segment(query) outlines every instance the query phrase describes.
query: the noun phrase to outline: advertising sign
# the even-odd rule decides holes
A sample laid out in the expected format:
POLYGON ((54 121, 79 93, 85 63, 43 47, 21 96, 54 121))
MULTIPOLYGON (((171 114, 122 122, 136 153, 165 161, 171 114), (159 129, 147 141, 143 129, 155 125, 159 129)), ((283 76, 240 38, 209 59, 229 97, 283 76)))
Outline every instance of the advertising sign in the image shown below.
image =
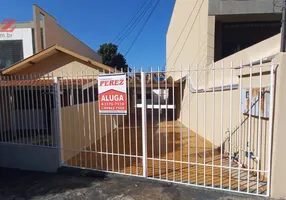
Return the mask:
POLYGON ((98 76, 98 84, 99 106, 99 114, 106 115, 126 115, 127 113, 127 104, 126 83, 126 75, 124 74, 102 74, 98 76))

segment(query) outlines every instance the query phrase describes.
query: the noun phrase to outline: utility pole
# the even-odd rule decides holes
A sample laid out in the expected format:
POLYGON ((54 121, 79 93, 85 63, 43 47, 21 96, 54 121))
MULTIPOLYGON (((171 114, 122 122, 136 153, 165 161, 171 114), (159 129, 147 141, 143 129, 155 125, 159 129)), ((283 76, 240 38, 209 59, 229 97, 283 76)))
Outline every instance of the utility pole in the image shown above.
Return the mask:
POLYGON ((282 11, 282 19, 281 23, 282 21, 281 36, 281 46, 280 50, 281 52, 285 52, 285 48, 286 36, 286 9, 285 11, 286 7, 286 0, 283 0, 282 11))

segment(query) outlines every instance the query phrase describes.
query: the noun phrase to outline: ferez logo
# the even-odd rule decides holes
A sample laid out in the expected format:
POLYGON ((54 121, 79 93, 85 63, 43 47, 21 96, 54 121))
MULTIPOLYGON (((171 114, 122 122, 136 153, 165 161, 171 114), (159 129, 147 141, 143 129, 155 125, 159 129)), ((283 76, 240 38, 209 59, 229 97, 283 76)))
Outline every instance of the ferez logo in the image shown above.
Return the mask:
POLYGON ((2 21, 0 27, 0 37, 3 38, 11 38, 12 36, 13 31, 14 33, 15 27, 13 27, 13 24, 17 21, 13 19, 5 19, 3 20, 2 21))
POLYGON ((103 80, 100 82, 100 86, 113 86, 120 85, 124 85, 124 80, 103 80))

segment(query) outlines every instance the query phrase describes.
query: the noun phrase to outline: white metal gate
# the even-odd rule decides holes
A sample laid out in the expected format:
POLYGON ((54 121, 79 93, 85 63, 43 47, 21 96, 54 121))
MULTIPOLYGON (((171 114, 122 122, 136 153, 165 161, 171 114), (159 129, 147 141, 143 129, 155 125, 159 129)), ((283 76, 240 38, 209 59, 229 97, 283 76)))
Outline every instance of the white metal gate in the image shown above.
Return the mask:
MULTIPOLYGON (((134 68, 133 72, 127 73, 127 85, 128 111, 127 115, 99 115, 97 74, 88 74, 84 73, 67 74, 63 73, 61 77, 43 76, 24 76, 24 82, 18 81, 17 77, 2 78, 1 85, 1 98, 4 103, 10 102, 5 94, 17 89, 25 89, 23 93, 14 93, 23 95, 19 102, 13 100, 8 105, 12 108, 19 103, 30 102, 27 98, 33 95, 42 94, 32 100, 39 102, 36 107, 29 103, 34 112, 11 112, 21 117, 1 118, 1 123, 11 120, 16 124, 21 124, 22 119, 34 119, 32 126, 36 130, 29 137, 31 141, 42 134, 44 138, 49 138, 51 144, 29 143, 29 145, 37 145, 59 149, 60 165, 149 178, 164 181, 250 194, 265 196, 269 196, 271 157, 272 127, 274 90, 274 66, 269 63, 260 64, 251 66, 213 66, 209 68, 183 68, 178 71, 161 71, 137 72, 134 68), (41 81, 39 86, 30 87, 31 81, 41 81), (51 111, 49 115, 45 117, 44 113, 47 108, 51 111), (48 129, 49 131, 37 134, 37 130, 48 129), (38 89, 41 93, 31 92, 38 89), (47 103, 48 98, 54 98, 47 103)), ((26 142, 18 139, 18 135, 10 137, 8 132, 1 126, 1 143, 25 144, 26 142)), ((8 108, 1 106, 1 116, 5 116, 8 108)), ((19 125, 18 129, 25 129, 30 126, 19 125)))
POLYGON ((97 75, 83 74, 71 77, 63 75, 60 81, 61 99, 62 155, 62 160, 65 165, 76 167, 93 169, 108 172, 140 176, 152 179, 231 191, 265 196, 269 196, 270 166, 271 150, 274 73, 273 65, 268 63, 254 66, 244 66, 234 67, 214 66, 209 69, 192 69, 166 72, 158 71, 127 73, 128 114, 124 116, 99 115, 97 97, 97 75), (71 80, 72 85, 65 85, 65 80, 71 80))

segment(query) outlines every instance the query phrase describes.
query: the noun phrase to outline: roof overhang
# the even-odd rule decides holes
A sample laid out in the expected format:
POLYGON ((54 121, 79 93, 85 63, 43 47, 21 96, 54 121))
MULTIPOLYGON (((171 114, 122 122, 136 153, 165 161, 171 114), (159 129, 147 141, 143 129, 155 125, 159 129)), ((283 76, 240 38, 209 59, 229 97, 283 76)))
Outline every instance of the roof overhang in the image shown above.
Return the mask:
POLYGON ((9 67, 3 69, 2 72, 3 75, 13 75, 17 74, 17 72, 21 71, 43 60, 47 59, 56 54, 60 52, 68 55, 74 57, 74 58, 86 63, 91 67, 100 70, 98 71, 111 72, 115 72, 114 68, 108 66, 80 55, 62 47, 58 45, 54 45, 50 47, 19 62, 9 67))

